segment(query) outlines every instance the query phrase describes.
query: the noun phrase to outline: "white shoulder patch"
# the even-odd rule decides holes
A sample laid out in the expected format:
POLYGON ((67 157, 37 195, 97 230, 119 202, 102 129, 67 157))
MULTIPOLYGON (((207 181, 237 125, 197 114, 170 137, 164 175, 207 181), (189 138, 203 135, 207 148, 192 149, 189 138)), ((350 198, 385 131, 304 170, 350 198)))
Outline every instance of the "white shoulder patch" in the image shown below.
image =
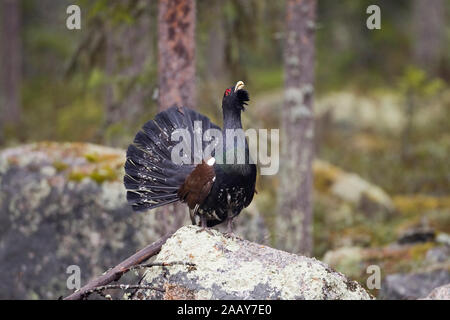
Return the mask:
POLYGON ((215 163, 215 159, 216 158, 212 157, 211 158, 207 160, 207 165, 209 166, 213 166, 215 163))

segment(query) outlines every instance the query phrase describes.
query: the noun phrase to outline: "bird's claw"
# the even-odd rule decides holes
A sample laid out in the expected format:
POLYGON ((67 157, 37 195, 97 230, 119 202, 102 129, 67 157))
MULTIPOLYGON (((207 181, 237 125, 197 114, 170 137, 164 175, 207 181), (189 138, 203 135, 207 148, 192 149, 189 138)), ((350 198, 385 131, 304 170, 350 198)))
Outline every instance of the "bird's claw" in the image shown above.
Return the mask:
POLYGON ((212 236, 214 235, 212 231, 207 227, 201 227, 200 229, 196 231, 196 233, 205 232, 206 232, 210 235, 212 236))
POLYGON ((224 237, 228 239, 234 240, 239 239, 237 240, 241 240, 243 239, 234 233, 232 232, 226 232, 225 234, 224 232, 224 237))

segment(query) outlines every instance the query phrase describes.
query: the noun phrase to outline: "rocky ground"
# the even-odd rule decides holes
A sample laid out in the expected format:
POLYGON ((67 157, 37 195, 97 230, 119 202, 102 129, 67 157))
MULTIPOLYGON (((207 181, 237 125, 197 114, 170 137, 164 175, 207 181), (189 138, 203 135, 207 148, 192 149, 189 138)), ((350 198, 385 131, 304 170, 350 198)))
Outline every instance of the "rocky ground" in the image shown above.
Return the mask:
MULTIPOLYGON (((106 270, 167 232, 173 223, 188 224, 188 219, 174 222, 170 214, 154 213, 134 213, 126 203, 125 190, 122 183, 124 156, 123 150, 82 143, 37 143, 4 150, 0 154, 0 298, 55 299, 68 293, 66 285, 68 265, 80 265, 82 283, 106 270)), ((435 287, 449 283, 450 207, 447 198, 422 195, 407 195, 391 196, 380 187, 368 182, 360 176, 324 161, 316 160, 314 164, 315 184, 315 256, 365 287, 369 265, 380 265, 382 279, 381 290, 370 290, 375 297, 400 299, 423 298, 435 287)), ((236 219, 236 233, 245 239, 264 245, 276 245, 284 236, 275 231, 273 221, 273 201, 265 194, 270 185, 266 185, 249 208, 236 219)))

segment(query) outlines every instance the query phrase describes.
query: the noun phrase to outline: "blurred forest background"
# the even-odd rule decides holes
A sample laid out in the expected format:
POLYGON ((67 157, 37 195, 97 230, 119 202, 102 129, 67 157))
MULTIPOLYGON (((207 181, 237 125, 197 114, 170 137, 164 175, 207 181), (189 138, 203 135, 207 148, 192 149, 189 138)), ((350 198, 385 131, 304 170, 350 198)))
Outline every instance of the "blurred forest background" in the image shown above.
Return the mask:
MULTIPOLYGON (((450 18, 450 1, 441 0, 353 1, 318 0, 317 5, 315 52, 314 110, 315 115, 314 208, 312 255, 333 265, 336 269, 365 284, 367 264, 382 265, 383 278, 389 274, 428 273, 445 270, 444 278, 449 282, 450 210, 450 18), (376 3, 381 9, 381 30, 368 30, 366 7, 376 3)), ((1 0, 1 63, 0 148, 6 149, 34 142, 86 142, 125 149, 141 126, 158 112, 158 1, 139 1, 1 0), (82 30, 67 30, 66 25, 66 7, 77 3, 81 8, 82 30)), ((195 48, 196 60, 196 76, 192 94, 197 109, 221 125, 220 103, 224 89, 243 79, 252 101, 243 116, 244 128, 280 128, 284 94, 285 1, 235 0, 198 0, 196 4, 195 48)), ((259 241, 274 245, 282 235, 276 231, 277 190, 290 186, 280 186, 279 175, 259 177, 256 197, 248 215, 260 214, 265 229, 256 231, 264 235, 259 241)), ((104 170, 89 177, 99 183, 122 178, 113 172, 104 170)), ((68 169, 64 161, 52 161, 58 172, 68 169)), ((92 163, 99 161, 98 154, 85 152, 85 158, 92 163)), ((68 180, 79 181, 84 177, 72 171, 68 180)), ((246 224, 243 213, 236 224, 246 224)), ((32 297, 49 297, 37 291, 32 297)))

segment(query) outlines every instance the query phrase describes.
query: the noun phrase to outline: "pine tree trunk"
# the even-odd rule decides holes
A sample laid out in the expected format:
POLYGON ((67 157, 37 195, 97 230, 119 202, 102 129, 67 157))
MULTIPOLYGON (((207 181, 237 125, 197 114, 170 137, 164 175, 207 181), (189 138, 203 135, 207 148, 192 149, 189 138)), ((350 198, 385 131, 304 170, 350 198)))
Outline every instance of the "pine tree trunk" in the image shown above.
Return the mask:
MULTIPOLYGON (((195 73, 196 69, 195 58, 195 45, 196 5, 195 0, 159 0, 158 15, 158 41, 159 107, 160 111, 164 110, 173 106, 185 106, 191 108, 195 108, 196 102, 196 85, 195 73)), ((157 213, 164 224, 166 231, 177 229, 186 221, 187 214, 185 205, 179 204, 162 207, 157 213)))
POLYGON ((159 0, 158 27, 159 91, 159 101, 160 111, 175 105, 180 105, 194 108, 196 100, 195 83, 195 23, 196 11, 195 0, 159 0))
POLYGON ((313 110, 315 51, 315 30, 316 0, 287 0, 286 13, 285 48, 285 99, 282 117, 282 145, 280 195, 279 234, 280 246, 293 252, 308 255, 312 252, 312 191, 313 186, 312 167, 314 152, 314 117, 313 110))
POLYGON ((443 46, 445 27, 445 6, 443 0, 430 0, 426 1, 422 0, 415 0, 413 4, 413 19, 415 39, 414 46, 414 57, 416 64, 432 76, 436 76, 441 58, 443 54, 443 46))
POLYGON ((2 64, 1 72, 2 76, 1 91, 2 96, 0 109, 1 113, 1 119, 4 124, 17 124, 20 120, 21 113, 20 96, 21 70, 22 65, 21 60, 21 34, 20 1, 15 0, 2 0, 2 6, 1 10, 2 14, 2 32, 1 46, 2 50, 1 54, 2 64))

